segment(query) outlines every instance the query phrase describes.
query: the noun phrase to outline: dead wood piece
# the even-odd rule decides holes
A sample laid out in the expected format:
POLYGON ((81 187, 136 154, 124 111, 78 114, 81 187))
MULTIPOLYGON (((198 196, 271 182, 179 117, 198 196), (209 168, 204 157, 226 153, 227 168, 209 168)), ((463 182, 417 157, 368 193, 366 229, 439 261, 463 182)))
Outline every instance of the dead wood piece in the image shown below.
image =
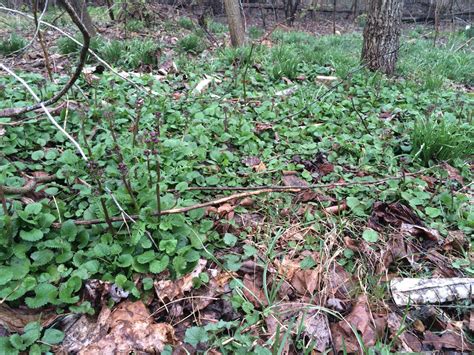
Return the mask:
POLYGON ((397 278, 392 280, 390 286, 393 299, 398 306, 404 306, 410 304, 435 304, 448 302, 456 300, 472 299, 474 295, 474 278, 446 278, 430 279, 408 278, 397 278))
POLYGON ((3 192, 8 195, 19 194, 23 195, 31 192, 35 189, 38 184, 54 181, 57 177, 49 175, 43 175, 45 176, 41 176, 35 177, 27 181, 27 182, 24 186, 20 187, 3 186, 3 192))

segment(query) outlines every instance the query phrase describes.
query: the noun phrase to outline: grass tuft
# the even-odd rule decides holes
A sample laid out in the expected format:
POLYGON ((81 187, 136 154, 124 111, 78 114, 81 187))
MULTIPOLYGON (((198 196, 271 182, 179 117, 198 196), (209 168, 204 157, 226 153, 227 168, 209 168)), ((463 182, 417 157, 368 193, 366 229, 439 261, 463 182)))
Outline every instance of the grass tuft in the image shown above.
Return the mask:
POLYGON ((125 49, 124 43, 121 41, 117 40, 114 40, 107 42, 101 51, 102 56, 104 60, 111 64, 115 64, 119 63, 119 62, 123 56, 125 49))
POLYGON ((197 54, 203 52, 206 47, 203 41, 202 37, 201 37, 194 33, 191 34, 184 37, 178 41, 178 46, 181 50, 185 52, 197 54))
POLYGON ((424 165, 428 165, 432 161, 451 161, 455 159, 474 155, 474 128, 466 124, 462 124, 456 120, 449 120, 444 117, 440 117, 435 119, 431 118, 428 119, 424 118, 417 120, 410 135, 412 146, 412 152, 414 156, 422 161, 424 165))
MULTIPOLYGON (((81 46, 72 39, 68 37, 61 37, 57 43, 60 54, 66 55, 76 53, 80 51, 81 46)), ((90 49, 94 51, 98 51, 102 48, 104 44, 104 40, 98 36, 94 36, 96 37, 91 38, 90 45, 90 49)), ((82 36, 76 36, 76 40, 82 43, 82 36)))
POLYGON ((0 54, 5 55, 3 56, 8 56, 15 53, 19 51, 26 46, 28 42, 27 41, 26 39, 14 33, 13 33, 6 39, 0 42, 0 54))
POLYGON ((137 20, 131 20, 126 23, 126 30, 132 32, 139 32, 144 30, 145 28, 145 24, 143 21, 137 20))
POLYGON ((194 29, 194 24, 192 20, 188 17, 181 17, 178 21, 178 23, 180 27, 185 29, 192 30, 194 29))
POLYGON ((133 68, 139 67, 141 65, 156 65, 158 60, 157 53, 159 49, 159 45, 153 40, 149 39, 145 40, 138 39, 134 39, 129 41, 126 46, 127 50, 125 62, 128 65, 133 68))
POLYGON ((271 55, 271 63, 269 68, 271 77, 275 80, 278 80, 284 77, 291 79, 295 79, 298 75, 298 69, 300 62, 300 60, 294 47, 289 45, 283 46, 284 45, 273 48, 271 55))

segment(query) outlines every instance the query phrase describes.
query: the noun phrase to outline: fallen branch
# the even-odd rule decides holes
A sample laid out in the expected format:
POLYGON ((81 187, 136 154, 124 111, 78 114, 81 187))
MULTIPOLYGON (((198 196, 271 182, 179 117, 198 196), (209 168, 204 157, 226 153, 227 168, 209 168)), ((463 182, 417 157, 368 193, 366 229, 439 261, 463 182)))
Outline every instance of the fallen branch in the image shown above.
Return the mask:
POLYGON ((41 101, 29 106, 18 108, 9 108, 0 110, 0 117, 14 117, 43 107, 44 106, 48 106, 55 103, 60 100, 61 97, 65 95, 78 79, 82 71, 86 61, 90 43, 90 36, 87 30, 70 4, 68 0, 62 0, 65 9, 68 13, 74 23, 79 29, 83 36, 83 46, 80 53, 79 62, 74 73, 69 80, 61 90, 51 98, 45 101, 41 101))
MULTIPOLYGON (((235 194, 214 200, 185 207, 177 208, 161 211, 154 211, 151 216, 176 214, 185 213, 193 210, 222 204, 235 199, 240 199, 251 196, 274 192, 287 193, 295 193, 310 189, 323 188, 329 188, 344 187, 356 185, 378 185, 393 180, 401 180, 408 176, 413 176, 418 175, 428 170, 433 169, 435 166, 421 170, 415 173, 404 174, 400 176, 394 176, 372 181, 339 182, 337 183, 319 184, 304 186, 270 186, 248 187, 243 187, 191 188, 187 190, 208 189, 218 191, 249 191, 235 194)), ((105 223, 104 219, 92 219, 90 220, 75 220, 73 224, 80 225, 92 225, 105 223)), ((110 222, 124 222, 124 216, 111 217, 110 222)), ((140 215, 129 215, 125 217, 130 220, 139 219, 140 215)), ((53 223, 53 228, 60 228, 62 223, 53 223)), ((336 212, 330 210, 326 213, 336 212)))
POLYGON ((391 281, 390 286, 392 295, 395 302, 398 306, 403 306, 415 304, 437 304, 468 299, 472 299, 474 295, 474 278, 412 278, 396 278, 391 281))
MULTIPOLYGON (((303 190, 307 189, 330 188, 351 186, 358 185, 376 185, 393 180, 399 180, 405 177, 416 176, 420 175, 435 168, 440 166, 439 164, 428 168, 419 170, 419 171, 411 173, 406 173, 400 176, 390 176, 376 180, 370 181, 334 182, 336 183, 315 184, 302 187, 298 185, 282 186, 271 185, 249 186, 210 186, 193 186, 186 189, 183 191, 252 191, 266 189, 272 189, 276 191, 282 191, 296 189, 303 190)), ((177 190, 173 189, 172 190, 168 190, 168 192, 177 192, 177 190)))
MULTIPOLYGON (((222 204, 229 201, 246 197, 251 196, 272 192, 280 191, 282 190, 268 189, 259 190, 235 194, 222 198, 186 207, 177 208, 161 211, 155 211, 150 215, 154 216, 161 215, 159 216, 174 214, 184 213, 193 210, 222 204)), ((105 223, 105 221, 101 219, 93 219, 91 220, 78 220, 74 221, 74 224, 79 225, 91 225, 105 223)), ((137 219, 141 217, 138 215, 127 216, 113 217, 109 219, 113 222, 118 222, 123 221, 125 217, 128 219, 137 219)), ((303 188, 293 189, 286 188, 287 192, 299 192, 303 188)), ((61 223, 54 223, 52 226, 55 228, 61 228, 61 223)))
POLYGON ((29 179, 25 185, 21 187, 17 187, 5 186, 2 187, 3 193, 10 195, 17 194, 26 194, 33 191, 36 187, 39 184, 53 181, 57 178, 55 176, 47 175, 43 176, 36 177, 29 179))

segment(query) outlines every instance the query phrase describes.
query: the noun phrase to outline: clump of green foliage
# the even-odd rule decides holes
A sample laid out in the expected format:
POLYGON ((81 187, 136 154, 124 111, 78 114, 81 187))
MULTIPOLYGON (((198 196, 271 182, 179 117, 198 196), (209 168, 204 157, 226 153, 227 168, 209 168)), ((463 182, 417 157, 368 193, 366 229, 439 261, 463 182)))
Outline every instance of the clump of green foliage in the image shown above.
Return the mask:
POLYGON ((216 21, 211 20, 209 21, 208 22, 208 30, 215 34, 222 34, 227 32, 228 30, 228 29, 227 25, 221 23, 216 21))
POLYGON ((193 21, 188 17, 180 17, 178 20, 178 22, 179 26, 185 29, 192 30, 193 30, 195 26, 194 25, 193 21))
POLYGON ((292 46, 284 45, 273 48, 271 52, 271 63, 269 69, 271 77, 275 80, 278 80, 284 77, 290 79, 294 79, 298 76, 299 72, 300 59, 292 46))
POLYGON ((26 43, 28 43, 26 39, 20 36, 15 33, 12 33, 9 37, 4 40, 0 42, 0 54, 4 55, 5 56, 11 55, 18 52, 28 44, 26 43))
POLYGON ((145 27, 145 23, 142 21, 134 19, 127 21, 125 28, 126 26, 126 30, 132 32, 138 32, 142 31, 145 27))
POLYGON ((150 39, 143 40, 138 38, 125 41, 115 40, 109 41, 100 49, 100 53, 104 60, 112 64, 126 67, 132 69, 139 67, 141 65, 156 65, 158 61, 158 57, 160 46, 154 40, 150 39))
MULTIPOLYGON (((76 53, 80 51, 81 45, 75 42, 77 41, 82 43, 82 36, 75 36, 76 41, 71 38, 67 37, 61 37, 57 43, 60 54, 66 55, 76 53)), ((104 41, 102 37, 98 36, 93 36, 90 41, 90 49, 94 51, 98 51, 104 46, 104 41)))
POLYGON ((250 38, 255 40, 260 38, 264 33, 264 31, 262 28, 255 26, 254 26, 249 29, 249 36, 250 38))
POLYGON ((107 42, 101 50, 101 54, 104 60, 111 64, 118 64, 119 62, 123 57, 125 50, 125 43, 122 41, 117 40, 113 40, 108 42, 107 42))
POLYGON ((420 38, 418 34, 412 34, 414 40, 401 48, 401 52, 400 59, 397 65, 397 71, 404 76, 420 82, 429 90, 437 90, 449 81, 453 81, 469 85, 474 85, 474 56, 472 56, 472 45, 464 45, 467 39, 463 33, 457 35, 453 34, 448 37, 447 42, 434 47, 432 40, 420 38))
POLYGON ((194 33, 193 33, 186 36, 179 40, 177 44, 180 49, 185 52, 196 54, 198 54, 205 50, 206 47, 202 37, 194 33))
POLYGON ((436 118, 433 117, 417 119, 411 132, 410 136, 412 147, 412 153, 422 161, 425 166, 431 162, 442 161, 451 161, 455 159, 472 156, 474 153, 474 128, 470 125, 461 123, 448 115, 436 118))
POLYGON ((232 47, 228 47, 224 49, 220 52, 220 58, 223 62, 227 64, 252 65, 263 61, 264 54, 267 53, 266 47, 259 45, 248 46, 239 47, 238 48, 232 47))
POLYGON ((134 39, 126 43, 125 63, 130 67, 135 68, 141 65, 156 65, 158 60, 158 52, 160 47, 154 40, 150 39, 143 40, 139 39, 134 39))
POLYGON ((29 322, 24 328, 24 334, 13 334, 8 337, 0 337, 0 352, 3 354, 18 354, 27 350, 29 350, 29 354, 38 354, 49 353, 51 350, 51 345, 55 345, 61 343, 64 338, 64 333, 54 328, 43 329, 40 322, 29 322))

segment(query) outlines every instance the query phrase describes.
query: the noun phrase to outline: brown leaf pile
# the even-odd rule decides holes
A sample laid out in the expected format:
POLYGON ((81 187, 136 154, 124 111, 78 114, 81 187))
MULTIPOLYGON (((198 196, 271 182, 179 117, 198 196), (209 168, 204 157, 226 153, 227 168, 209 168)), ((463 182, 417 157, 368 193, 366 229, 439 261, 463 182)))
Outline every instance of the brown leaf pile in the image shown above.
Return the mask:
POLYGON ((66 331, 66 336, 58 353, 67 354, 74 352, 81 354, 111 354, 137 352, 154 353, 161 352, 166 344, 175 344, 174 328, 170 325, 163 323, 155 323, 148 310, 142 302, 136 302, 124 301, 113 310, 104 306, 96 320, 84 315, 66 331))

